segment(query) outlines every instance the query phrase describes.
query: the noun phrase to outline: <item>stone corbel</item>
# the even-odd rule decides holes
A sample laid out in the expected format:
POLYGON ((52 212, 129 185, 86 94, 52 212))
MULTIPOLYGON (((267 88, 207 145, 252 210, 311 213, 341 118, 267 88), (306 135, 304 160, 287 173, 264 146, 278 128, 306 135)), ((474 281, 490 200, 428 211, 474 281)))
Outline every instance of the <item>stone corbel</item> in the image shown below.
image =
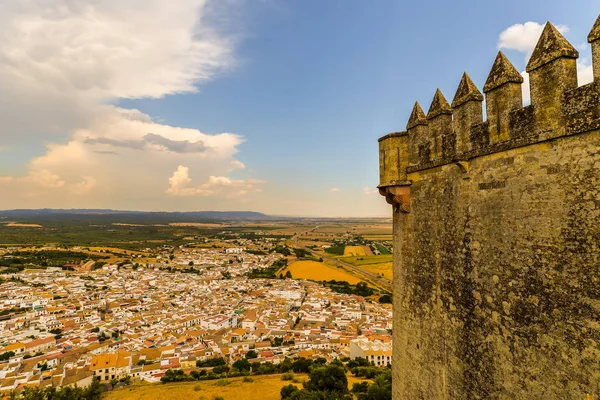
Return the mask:
POLYGON ((401 211, 405 213, 410 213, 410 185, 396 185, 392 186, 379 187, 379 193, 386 198, 386 202, 391 205, 398 206, 401 211))

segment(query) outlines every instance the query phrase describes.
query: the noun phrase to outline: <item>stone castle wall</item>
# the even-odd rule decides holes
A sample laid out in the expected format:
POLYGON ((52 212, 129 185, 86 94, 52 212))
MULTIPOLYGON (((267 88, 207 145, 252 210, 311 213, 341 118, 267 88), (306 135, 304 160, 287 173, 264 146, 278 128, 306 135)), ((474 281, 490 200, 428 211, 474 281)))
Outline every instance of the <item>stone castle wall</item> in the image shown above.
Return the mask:
MULTIPOLYGON (((394 328, 393 399, 586 399, 586 395, 600 397, 600 60, 594 55, 594 82, 578 88, 576 70, 577 52, 551 24, 547 24, 527 67, 530 74, 532 105, 522 107, 521 88, 523 78, 501 52, 497 57, 484 87, 487 119, 483 123, 482 94, 465 73, 451 106, 438 89, 427 114, 416 103, 405 131, 380 138, 380 192, 394 208, 394 328)), ((600 16, 588 38, 595 55, 600 54, 600 16)))

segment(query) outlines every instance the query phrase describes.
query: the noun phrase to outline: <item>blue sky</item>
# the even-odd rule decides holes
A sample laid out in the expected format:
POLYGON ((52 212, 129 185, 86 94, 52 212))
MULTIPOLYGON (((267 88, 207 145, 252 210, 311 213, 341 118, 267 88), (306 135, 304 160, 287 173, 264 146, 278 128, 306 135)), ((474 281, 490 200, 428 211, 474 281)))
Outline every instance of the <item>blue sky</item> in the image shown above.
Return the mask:
MULTIPOLYGON (((218 162, 188 168, 189 159, 169 159, 169 171, 151 171, 163 186, 142 185, 139 198, 132 194, 134 202, 106 192, 119 188, 113 181, 100 197, 90 195, 103 187, 101 178, 88 174, 81 178, 72 177, 73 185, 91 186, 78 200, 72 193, 68 202, 53 201, 45 204, 38 190, 31 200, 8 199, 0 208, 9 208, 24 204, 28 206, 103 207, 153 209, 248 209, 279 214, 335 216, 388 215, 389 210, 382 198, 365 190, 378 184, 377 138, 391 131, 403 130, 415 99, 426 110, 438 86, 450 102, 464 70, 481 89, 498 49, 499 35, 513 25, 531 21, 543 24, 547 20, 564 27, 564 34, 576 47, 586 43, 586 37, 600 11, 597 1, 505 1, 501 2, 459 1, 426 2, 331 0, 262 1, 248 0, 244 2, 230 1, 216 12, 204 12, 198 24, 208 23, 229 54, 224 66, 207 71, 208 79, 191 79, 198 92, 172 87, 157 91, 132 89, 112 91, 104 101, 122 108, 138 110, 159 124, 200 130, 205 136, 232 133, 241 137, 226 155, 244 164, 242 169, 211 171, 218 162), (237 194, 205 185, 200 191, 189 187, 204 182, 208 174, 238 182, 232 185, 243 188, 237 194), (165 192, 177 163, 183 167, 181 178, 186 190, 165 192), (122 92, 134 99, 119 98, 122 92)), ((69 186, 70 179, 53 170, 46 146, 73 142, 72 132, 86 128, 77 124, 94 124, 81 117, 54 132, 37 132, 22 138, 14 132, 0 137, 8 151, 0 152, 0 177, 24 180, 37 167, 33 181, 43 181, 53 193, 69 186)), ((518 49, 519 36, 503 49, 518 69, 523 71, 528 51, 518 49)), ((589 58, 589 47, 580 47, 581 59, 589 58)), ((161 32, 161 14, 157 12, 155 31, 161 32)), ((149 177, 132 176, 126 186, 149 177)), ((96 154, 113 152, 112 148, 104 147, 96 154)), ((26 192, 29 188, 24 184, 15 190, 26 192)), ((159 74, 139 79, 161 79, 159 74)), ((189 140, 183 135, 173 140, 189 140)), ((200 135, 193 140, 207 141, 200 135)))

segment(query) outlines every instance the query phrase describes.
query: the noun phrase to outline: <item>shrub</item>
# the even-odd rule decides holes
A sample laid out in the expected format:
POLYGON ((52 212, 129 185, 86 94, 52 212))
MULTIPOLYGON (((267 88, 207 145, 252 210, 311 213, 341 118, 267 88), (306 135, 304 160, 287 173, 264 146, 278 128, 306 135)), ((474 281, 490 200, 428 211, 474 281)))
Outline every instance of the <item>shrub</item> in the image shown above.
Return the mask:
POLYGON ((284 373, 281 378, 284 381, 290 381, 294 379, 294 374, 292 373, 284 373))
POLYGON ((251 377, 247 376, 244 376, 243 381, 244 382, 252 382, 254 381, 251 377))
POLYGON ((280 396, 282 400, 283 400, 287 399, 291 397, 293 393, 297 392, 299 389, 295 386, 291 384, 281 388, 280 392, 280 396))
POLYGON ((219 379, 216 384, 218 386, 226 386, 230 384, 231 383, 228 379, 224 378, 220 379, 219 379))
POLYGON ((201 386, 199 385, 195 385, 193 389, 195 390, 193 391, 199 391, 201 390, 201 386))

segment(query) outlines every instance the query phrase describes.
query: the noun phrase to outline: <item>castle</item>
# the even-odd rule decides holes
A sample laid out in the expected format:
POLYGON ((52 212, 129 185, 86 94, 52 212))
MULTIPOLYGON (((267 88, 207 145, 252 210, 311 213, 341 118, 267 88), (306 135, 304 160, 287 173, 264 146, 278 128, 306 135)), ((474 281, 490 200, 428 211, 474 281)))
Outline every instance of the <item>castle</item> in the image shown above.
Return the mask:
POLYGON ((483 95, 465 73, 450 105, 438 89, 427 114, 415 103, 405 131, 380 137, 380 192, 393 207, 394 231, 394 255, 393 398, 399 400, 502 399, 600 399, 600 16, 588 37, 592 50, 594 82, 578 88, 576 60, 579 52, 548 22, 526 67, 530 77, 531 105, 522 107, 522 76, 502 53, 498 53, 484 87, 487 120, 483 121, 483 95))

